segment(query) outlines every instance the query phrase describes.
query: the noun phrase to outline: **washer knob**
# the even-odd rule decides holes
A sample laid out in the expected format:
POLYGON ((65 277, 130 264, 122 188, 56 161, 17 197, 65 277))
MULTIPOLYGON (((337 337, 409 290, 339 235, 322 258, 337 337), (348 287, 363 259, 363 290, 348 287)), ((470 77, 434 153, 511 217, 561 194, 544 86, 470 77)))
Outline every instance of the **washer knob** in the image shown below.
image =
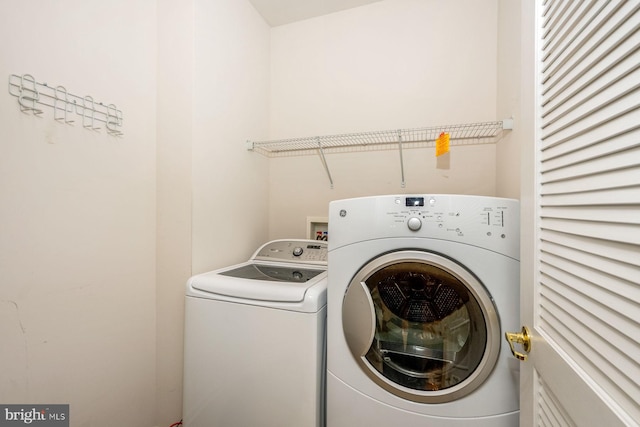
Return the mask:
POLYGON ((293 250, 293 255, 297 257, 301 256, 303 252, 303 249, 300 247, 295 247, 293 250))
POLYGON ((417 217, 412 217, 408 220, 407 224, 408 228, 413 231, 417 231, 421 228, 422 224, 421 220, 417 217))

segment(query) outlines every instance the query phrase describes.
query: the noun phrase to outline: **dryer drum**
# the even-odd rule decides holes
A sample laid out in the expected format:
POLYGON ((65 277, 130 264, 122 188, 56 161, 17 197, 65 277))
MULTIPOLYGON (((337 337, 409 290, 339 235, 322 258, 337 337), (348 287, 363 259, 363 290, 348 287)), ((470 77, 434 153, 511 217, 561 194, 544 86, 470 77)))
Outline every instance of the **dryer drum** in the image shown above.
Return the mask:
POLYGON ((433 264, 413 261, 400 261, 383 266, 365 279, 375 311, 376 324, 374 337, 366 357, 371 367, 393 382, 419 391, 437 391, 455 386, 471 375, 480 362, 486 341, 486 331, 481 311, 467 284, 449 272, 433 264))
POLYGON ((430 276, 418 273, 407 272, 398 275, 390 276, 378 283, 378 287, 381 299, 391 312, 403 319, 413 322, 428 323, 443 319, 454 311, 462 306, 463 302, 456 290, 449 286, 438 282, 430 276))

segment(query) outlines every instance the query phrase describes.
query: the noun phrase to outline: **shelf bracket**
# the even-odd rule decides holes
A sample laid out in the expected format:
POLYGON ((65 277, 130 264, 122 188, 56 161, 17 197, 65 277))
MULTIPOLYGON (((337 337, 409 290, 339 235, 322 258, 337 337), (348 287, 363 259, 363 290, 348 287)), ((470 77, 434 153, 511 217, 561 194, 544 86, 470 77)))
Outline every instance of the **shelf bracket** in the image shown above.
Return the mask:
POLYGON ((400 160, 401 178, 401 187, 405 189, 405 181, 404 166, 403 155, 402 136, 402 132, 399 128, 399 130, 397 130, 398 142, 400 160))
POLYGON ((323 148, 321 142, 320 137, 316 137, 316 141, 318 146, 319 154, 323 165, 328 177, 330 184, 330 188, 333 189, 334 185, 332 177, 325 157, 323 148))

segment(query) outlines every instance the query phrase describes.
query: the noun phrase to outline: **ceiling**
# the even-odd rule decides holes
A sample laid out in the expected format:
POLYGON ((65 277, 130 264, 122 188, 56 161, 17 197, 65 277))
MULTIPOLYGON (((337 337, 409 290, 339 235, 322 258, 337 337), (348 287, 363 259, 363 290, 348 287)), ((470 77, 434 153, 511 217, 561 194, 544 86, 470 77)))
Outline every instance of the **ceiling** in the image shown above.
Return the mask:
POLYGON ((376 2, 382 0, 249 0, 255 8, 265 20, 272 27, 332 13, 376 2))

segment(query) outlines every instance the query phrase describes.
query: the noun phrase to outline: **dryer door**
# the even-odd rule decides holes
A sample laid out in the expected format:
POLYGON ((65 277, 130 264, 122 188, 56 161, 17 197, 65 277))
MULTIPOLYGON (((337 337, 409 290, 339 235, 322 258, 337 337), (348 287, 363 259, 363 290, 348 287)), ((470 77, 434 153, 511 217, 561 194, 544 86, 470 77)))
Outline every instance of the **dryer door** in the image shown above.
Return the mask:
POLYGON ((404 250, 383 255, 366 264, 353 278, 345 294, 342 313, 344 333, 351 352, 364 372, 379 386, 400 397, 417 402, 438 403, 456 400, 468 394, 482 384, 492 371, 499 353, 501 338, 500 324, 495 306, 487 290, 477 278, 462 266, 448 258, 433 253, 414 250, 404 250))

